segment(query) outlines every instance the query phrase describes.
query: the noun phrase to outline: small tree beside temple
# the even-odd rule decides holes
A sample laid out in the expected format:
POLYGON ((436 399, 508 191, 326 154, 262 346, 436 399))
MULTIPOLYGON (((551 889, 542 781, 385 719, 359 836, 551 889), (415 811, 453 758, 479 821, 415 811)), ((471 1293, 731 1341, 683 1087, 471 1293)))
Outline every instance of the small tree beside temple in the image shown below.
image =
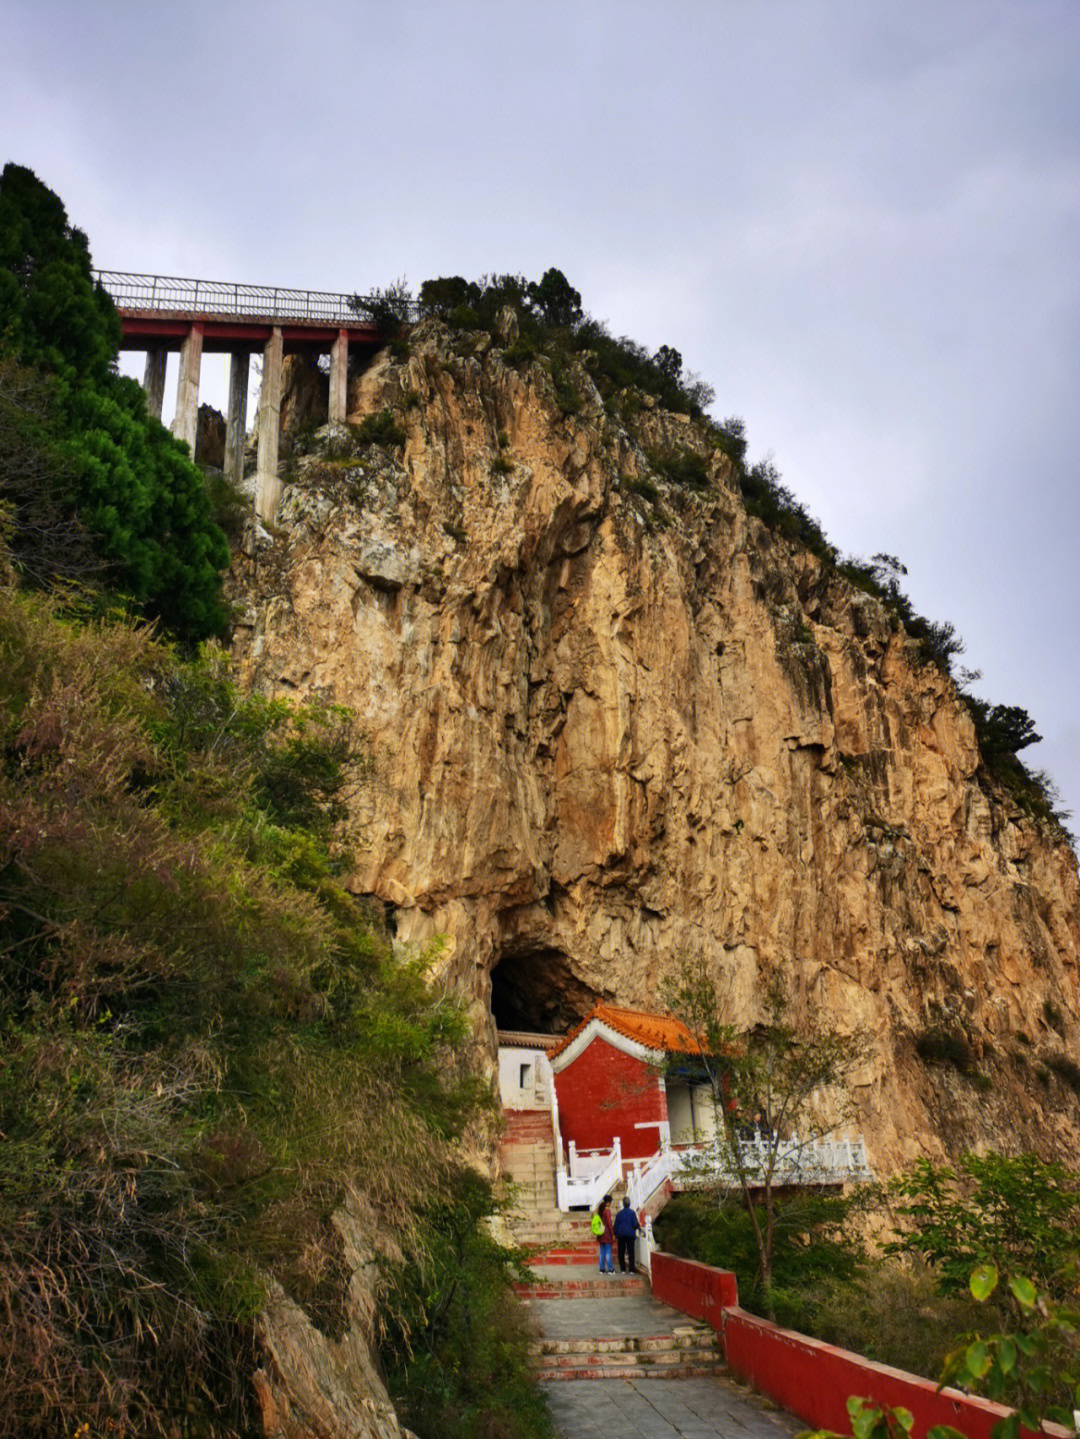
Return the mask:
POLYGON ((715 1169, 718 1176, 734 1175, 734 1185, 749 1216, 757 1248, 760 1282, 767 1295, 770 1286, 778 1217, 777 1195, 803 1152, 851 1114, 846 1079, 866 1054, 865 1040, 859 1035, 799 1035, 790 1021, 790 999, 777 976, 766 991, 765 1019, 744 1033, 724 1017, 727 1006, 703 956, 685 957, 674 979, 661 991, 666 1005, 692 1031, 700 1048, 700 1075, 710 1088, 715 1114, 715 1169), (827 1120, 818 1102, 823 1091, 830 1091, 827 1120), (758 1141, 751 1146, 743 1142, 749 1135, 758 1141))

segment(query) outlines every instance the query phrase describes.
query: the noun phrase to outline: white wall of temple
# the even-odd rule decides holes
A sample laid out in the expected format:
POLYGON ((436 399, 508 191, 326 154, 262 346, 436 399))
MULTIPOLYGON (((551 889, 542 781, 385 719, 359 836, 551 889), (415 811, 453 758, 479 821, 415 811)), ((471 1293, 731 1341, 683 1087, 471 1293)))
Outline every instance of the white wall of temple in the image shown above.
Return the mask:
POLYGON ((543 1052, 537 1049, 512 1046, 500 1047, 498 1057, 500 1098, 504 1109, 546 1108, 550 1105, 551 1087, 551 1071, 549 1062, 543 1052))

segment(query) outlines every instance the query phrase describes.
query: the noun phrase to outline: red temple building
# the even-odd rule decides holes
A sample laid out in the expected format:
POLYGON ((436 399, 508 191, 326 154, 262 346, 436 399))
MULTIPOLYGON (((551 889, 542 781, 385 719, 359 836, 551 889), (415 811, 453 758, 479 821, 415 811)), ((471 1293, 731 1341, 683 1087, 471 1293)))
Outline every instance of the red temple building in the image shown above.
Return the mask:
POLYGON ((697 1076, 692 1060, 701 1050, 687 1026, 673 1017, 597 1003, 589 1014, 546 1053, 554 1078, 562 1140, 584 1150, 611 1148, 618 1136, 624 1163, 653 1156, 665 1144, 690 1144, 711 1138, 715 1129, 710 1087, 697 1076), (679 1057, 686 1058, 685 1072, 680 1074, 679 1057))

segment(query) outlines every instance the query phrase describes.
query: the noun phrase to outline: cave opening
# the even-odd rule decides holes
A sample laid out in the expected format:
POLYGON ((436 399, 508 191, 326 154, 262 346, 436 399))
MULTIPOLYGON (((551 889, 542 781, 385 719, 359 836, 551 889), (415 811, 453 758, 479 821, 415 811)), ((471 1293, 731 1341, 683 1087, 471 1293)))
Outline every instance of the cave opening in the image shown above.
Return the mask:
POLYGON ((598 997, 594 991, 575 976, 565 953, 550 947, 532 947, 504 951, 491 972, 491 1011, 498 1030, 557 1035, 564 1034, 589 1012, 598 997))

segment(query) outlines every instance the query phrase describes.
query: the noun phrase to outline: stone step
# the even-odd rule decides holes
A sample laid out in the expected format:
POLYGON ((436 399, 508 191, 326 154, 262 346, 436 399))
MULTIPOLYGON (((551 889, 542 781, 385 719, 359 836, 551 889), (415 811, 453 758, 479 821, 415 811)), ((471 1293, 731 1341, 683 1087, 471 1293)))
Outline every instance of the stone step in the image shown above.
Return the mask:
POLYGON ((561 1212, 556 1209, 548 1212, 539 1208, 535 1210, 521 1212, 518 1222, 523 1226, 542 1234, 591 1234, 591 1222, 590 1217, 561 1212))
POLYGON ((709 1377, 725 1372, 721 1366, 695 1360, 691 1363, 681 1363, 669 1366, 657 1365, 620 1366, 606 1363, 589 1366, 577 1366, 555 1369, 538 1369, 533 1371, 535 1379, 541 1383, 575 1380, 627 1379, 642 1380, 683 1379, 709 1377))
POLYGON ((538 1379, 600 1378, 686 1377, 690 1375, 716 1374, 724 1370, 715 1334, 709 1329, 694 1330, 640 1338, 636 1337, 533 1341, 530 1345, 530 1366, 538 1379))
POLYGON ((589 1231, 563 1230, 546 1230, 523 1224, 517 1224, 511 1218, 509 1226, 516 1242, 524 1246, 534 1246, 547 1245, 553 1247, 576 1248, 590 1245, 595 1249, 595 1240, 589 1231))
POLYGON ((563 1338, 538 1338, 529 1341, 528 1350, 531 1358, 544 1360, 585 1355, 610 1356, 629 1358, 642 1355, 701 1355, 707 1358, 719 1356, 716 1333, 706 1325, 680 1326, 672 1331, 648 1336, 631 1335, 563 1338))
POLYGON ((511 1226, 514 1239, 520 1246, 536 1249, 546 1248, 555 1251, 570 1251, 590 1254, 594 1261, 598 1261, 597 1242, 591 1234, 544 1235, 511 1226))
POLYGON ((590 1250, 563 1250, 541 1249, 532 1254, 528 1262, 533 1264, 554 1265, 565 1267, 576 1267, 596 1269, 599 1276, 595 1246, 590 1250))
POLYGON ((522 1298, 616 1298, 642 1295, 648 1292, 646 1281, 641 1275, 600 1274, 594 1270, 590 1278, 578 1277, 575 1271, 586 1266, 567 1265, 567 1278, 543 1275, 530 1282, 519 1282, 513 1287, 522 1298))
POLYGON ((511 1128, 504 1130, 499 1139, 501 1145, 510 1146, 524 1142, 537 1141, 543 1140, 551 1144, 554 1138, 550 1115, 546 1120, 527 1123, 516 1124, 511 1128))

